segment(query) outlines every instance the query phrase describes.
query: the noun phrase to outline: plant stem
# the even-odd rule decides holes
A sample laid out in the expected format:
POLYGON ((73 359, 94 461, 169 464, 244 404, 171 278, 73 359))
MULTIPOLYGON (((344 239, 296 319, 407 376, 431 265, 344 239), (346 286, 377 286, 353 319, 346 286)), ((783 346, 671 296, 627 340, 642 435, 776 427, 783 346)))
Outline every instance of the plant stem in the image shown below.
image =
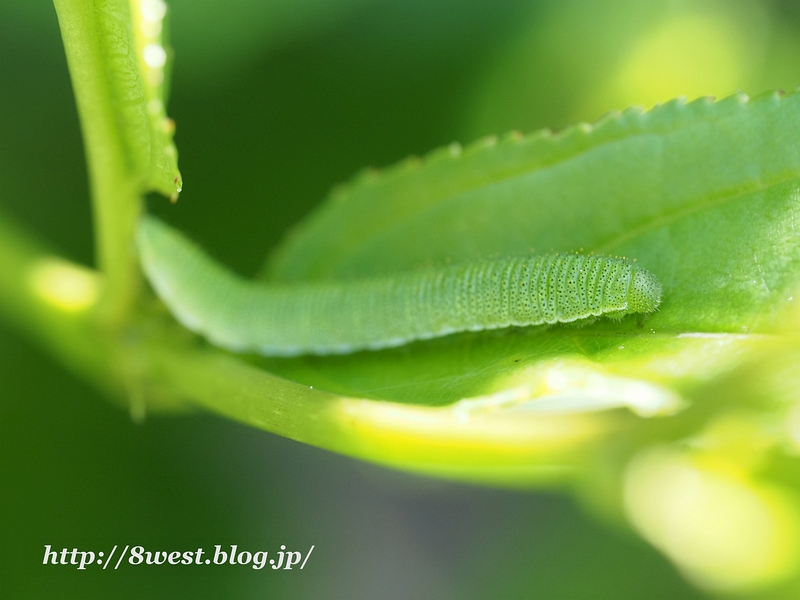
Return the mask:
POLYGON ((118 120, 119 113, 115 108, 114 90, 111 78, 117 75, 110 67, 111 60, 104 39, 101 22, 119 9, 114 0, 54 0, 61 30, 81 123, 90 178, 98 265, 105 278, 103 297, 99 306, 101 321, 115 330, 128 314, 138 292, 140 278, 133 247, 133 239, 136 222, 141 210, 140 184, 125 146, 124 136, 121 130, 125 125, 118 120))
POLYGON ((0 312, 5 320, 33 338, 75 373, 88 379, 106 392, 119 389, 110 371, 108 344, 100 334, 92 317, 94 292, 99 288, 99 277, 97 273, 68 262, 45 250, 42 245, 6 221, 0 213, 0 312))

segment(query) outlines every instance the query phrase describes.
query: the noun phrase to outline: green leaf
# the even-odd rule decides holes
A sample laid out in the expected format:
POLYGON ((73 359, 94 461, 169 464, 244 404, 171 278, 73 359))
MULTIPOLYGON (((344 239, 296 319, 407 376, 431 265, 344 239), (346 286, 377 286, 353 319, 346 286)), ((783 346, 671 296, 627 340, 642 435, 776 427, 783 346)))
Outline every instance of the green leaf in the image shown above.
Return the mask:
POLYGON ((146 182, 152 189, 170 197, 174 202, 182 188, 182 181, 177 165, 177 151, 173 141, 175 123, 167 117, 165 105, 167 100, 172 58, 172 50, 167 43, 167 6, 163 0, 132 0, 130 4, 136 55, 143 84, 143 98, 149 132, 149 143, 145 142, 145 137, 141 139, 142 147, 146 144, 148 158, 146 182))
POLYGON ((706 380, 736 363, 754 340, 780 331, 782 310, 791 305, 799 275, 800 246, 793 230, 798 203, 800 96, 773 94, 751 101, 741 94, 716 103, 704 98, 689 104, 677 99, 646 113, 634 108, 554 135, 546 131, 526 137, 513 135, 497 143, 486 139, 460 152, 452 146, 420 160, 410 160, 381 174, 366 172, 350 185, 334 191, 330 199, 289 237, 270 262, 273 279, 284 280, 363 276, 412 268, 423 264, 529 252, 590 252, 631 257, 655 274, 665 287, 661 311, 643 320, 631 316, 618 323, 604 320, 582 328, 559 327, 466 334, 383 352, 340 357, 265 361, 269 368, 292 378, 347 393, 425 404, 445 404, 462 398, 496 393, 550 361, 568 359, 621 376, 671 386, 706 380))
POLYGON ((133 161, 143 180, 143 191, 155 190, 175 200, 183 187, 177 164, 177 151, 172 140, 175 128, 174 122, 166 116, 165 105, 172 51, 166 43, 166 22, 167 6, 163 0, 134 0, 129 2, 130 20, 121 14, 102 20, 105 40, 111 68, 114 72, 111 79, 115 87, 114 96, 122 130, 133 161), (132 38, 120 44, 118 40, 125 39, 126 23, 132 22, 132 38), (132 71, 137 77, 124 76, 132 71))

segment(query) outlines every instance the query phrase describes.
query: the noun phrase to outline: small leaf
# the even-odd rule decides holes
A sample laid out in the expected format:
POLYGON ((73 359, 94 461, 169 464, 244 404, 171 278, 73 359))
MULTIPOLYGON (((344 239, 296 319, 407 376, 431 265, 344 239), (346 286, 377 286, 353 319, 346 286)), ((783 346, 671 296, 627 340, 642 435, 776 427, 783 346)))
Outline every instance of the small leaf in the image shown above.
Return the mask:
POLYGON ((119 129, 131 169, 140 180, 142 192, 154 190, 174 199, 181 192, 182 182, 177 165, 177 151, 172 140, 175 126, 173 121, 166 116, 164 95, 166 71, 171 51, 163 42, 164 18, 168 7, 162 0, 97 0, 97 24, 106 64, 111 95, 119 129))
POLYGON ((144 98, 150 133, 148 175, 148 184, 154 189, 176 200, 182 188, 182 181, 177 166, 177 151, 173 141, 175 126, 174 122, 166 116, 165 108, 173 50, 166 44, 166 26, 167 6, 163 0, 131 0, 131 6, 136 52, 144 84, 144 98))

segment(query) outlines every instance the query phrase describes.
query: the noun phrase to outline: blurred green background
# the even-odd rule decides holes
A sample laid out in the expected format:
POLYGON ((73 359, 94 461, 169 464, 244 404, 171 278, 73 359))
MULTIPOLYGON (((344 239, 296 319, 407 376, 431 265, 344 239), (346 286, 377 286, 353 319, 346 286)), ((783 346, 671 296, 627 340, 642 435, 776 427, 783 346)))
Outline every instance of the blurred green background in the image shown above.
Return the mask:
MULTIPOLYGON (((476 488, 405 475, 347 459, 207 415, 148 418, 142 425, 66 372, 15 331, 11 322, 0 324, 0 532, 0 589, 4 598, 276 597, 287 598, 701 598, 656 551, 621 526, 599 522, 562 495, 476 488), (83 572, 41 564, 44 545, 99 550, 118 544, 141 544, 158 551, 237 544, 243 549, 316 548, 304 571, 256 571, 242 567, 157 567, 83 572)), ((726 95, 740 89, 752 95, 771 89, 794 89, 800 82, 800 7, 790 0, 665 1, 385 0, 172 0, 171 37, 176 56, 170 104, 186 188, 177 207, 153 196, 149 207, 203 243, 216 256, 243 274, 256 274, 267 252, 335 185, 365 166, 382 166, 441 145, 514 129, 558 128, 633 104, 651 105, 675 96, 726 95)), ((91 220, 81 139, 54 8, 44 0, 5 0, 0 6, 0 208, 73 260, 92 264, 91 220)))

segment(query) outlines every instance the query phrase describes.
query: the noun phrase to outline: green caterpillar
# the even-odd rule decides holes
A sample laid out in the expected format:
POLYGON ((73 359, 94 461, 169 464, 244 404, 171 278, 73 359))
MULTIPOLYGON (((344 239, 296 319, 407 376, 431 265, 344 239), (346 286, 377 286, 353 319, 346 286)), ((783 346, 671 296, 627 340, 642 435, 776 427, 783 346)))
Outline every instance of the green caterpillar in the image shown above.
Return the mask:
POLYGON ((250 351, 272 356, 348 353, 368 349, 380 349, 463 331, 570 322, 600 315, 618 318, 630 313, 647 313, 656 310, 661 300, 661 285, 652 274, 626 259, 568 254, 487 260, 359 280, 274 284, 247 281, 227 271, 179 233, 154 217, 143 217, 138 229, 137 240, 142 266, 155 291, 181 323, 217 345, 235 351, 250 351))

